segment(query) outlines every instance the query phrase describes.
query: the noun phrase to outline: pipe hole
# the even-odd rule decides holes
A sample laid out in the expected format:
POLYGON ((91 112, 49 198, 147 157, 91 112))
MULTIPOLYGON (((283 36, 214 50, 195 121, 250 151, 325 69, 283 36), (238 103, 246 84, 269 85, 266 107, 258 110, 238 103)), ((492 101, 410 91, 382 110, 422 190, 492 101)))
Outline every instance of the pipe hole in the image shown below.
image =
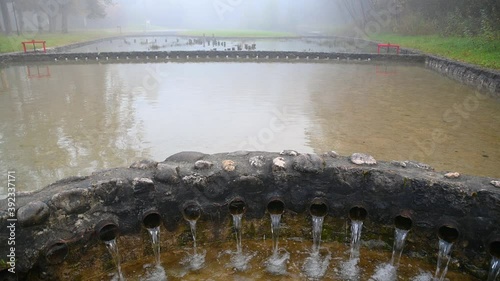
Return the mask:
POLYGON ((458 240, 459 237, 459 233, 458 229, 453 226, 448 225, 444 225, 440 227, 438 231, 438 237, 443 240, 449 243, 453 243, 458 240))
POLYGON ((358 221, 363 221, 365 220, 367 216, 367 212, 365 208, 358 206, 353 206, 349 211, 349 217, 351 220, 358 221))
POLYGON ((493 256, 497 258, 500 258, 500 241, 491 241, 489 245, 489 253, 493 256))
POLYGON ((270 201, 267 206, 267 209, 269 213, 275 215, 279 215, 283 214, 285 209, 285 205, 284 202, 278 199, 277 199, 270 201))
POLYGON ((63 242, 56 242, 49 246, 47 251, 46 252, 45 256, 48 263, 53 265, 62 263, 66 258, 69 252, 69 250, 67 244, 63 242))
POLYGON ((201 209, 199 205, 195 203, 191 203, 184 208, 183 213, 184 218, 189 221, 194 221, 198 220, 201 215, 201 209))
POLYGON ((143 225, 147 228, 149 229, 158 227, 161 223, 161 217, 159 213, 155 211, 150 211, 145 214, 143 218, 143 225))
POLYGON ((394 218, 395 227, 402 230, 410 230, 412 227, 412 219, 406 216, 402 215, 399 215, 394 218))
POLYGON ((234 199, 229 205, 229 211, 231 215, 239 215, 244 213, 246 209, 246 205, 244 201, 240 199, 234 199))
POLYGON ((326 216, 326 215, 328 211, 328 207, 326 203, 323 200, 319 199, 314 199, 310 206, 310 214, 313 216, 322 217, 326 216))
POLYGON ((119 233, 119 229, 117 225, 111 222, 100 222, 102 223, 98 224, 97 231, 100 240, 105 241, 110 241, 117 238, 119 233))

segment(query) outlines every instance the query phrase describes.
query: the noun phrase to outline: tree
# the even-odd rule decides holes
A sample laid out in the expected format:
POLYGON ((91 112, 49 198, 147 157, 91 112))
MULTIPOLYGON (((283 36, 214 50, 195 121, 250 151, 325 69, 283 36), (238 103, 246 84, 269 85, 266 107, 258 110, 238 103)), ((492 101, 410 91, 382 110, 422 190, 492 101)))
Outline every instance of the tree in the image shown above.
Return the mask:
POLYGON ((8 34, 12 33, 12 27, 10 14, 7 3, 12 1, 6 0, 0 0, 0 9, 2 14, 4 30, 5 33, 8 34))

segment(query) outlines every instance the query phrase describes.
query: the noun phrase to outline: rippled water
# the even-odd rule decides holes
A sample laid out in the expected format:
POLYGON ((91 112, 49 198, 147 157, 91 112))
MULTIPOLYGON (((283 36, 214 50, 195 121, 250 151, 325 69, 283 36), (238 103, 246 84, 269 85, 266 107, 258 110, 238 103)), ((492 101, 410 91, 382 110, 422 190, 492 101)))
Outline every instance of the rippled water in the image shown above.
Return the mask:
POLYGON ((240 150, 256 150, 279 151, 290 148, 306 153, 334 150, 343 155, 359 152, 371 153, 378 160, 415 160, 427 163, 439 170, 456 171, 467 174, 500 177, 500 102, 483 95, 476 95, 472 89, 417 65, 380 65, 365 63, 180 63, 89 64, 62 64, 19 66, 8 66, 0 69, 0 172, 16 170, 18 191, 35 190, 64 177, 89 174, 97 169, 125 166, 146 157, 159 161, 176 152, 190 150, 212 153, 240 150))

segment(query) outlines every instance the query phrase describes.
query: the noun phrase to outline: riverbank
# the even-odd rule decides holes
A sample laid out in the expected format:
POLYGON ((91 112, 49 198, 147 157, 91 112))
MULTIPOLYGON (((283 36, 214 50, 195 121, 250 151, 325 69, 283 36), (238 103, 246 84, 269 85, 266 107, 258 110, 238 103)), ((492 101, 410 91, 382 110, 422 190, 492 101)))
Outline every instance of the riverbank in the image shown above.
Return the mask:
POLYGON ((387 43, 399 44, 404 48, 414 49, 428 54, 435 55, 458 61, 496 70, 500 70, 500 39, 491 40, 481 37, 472 37, 468 38, 460 37, 442 37, 437 35, 423 36, 407 36, 392 34, 378 34, 370 37, 371 40, 387 43))

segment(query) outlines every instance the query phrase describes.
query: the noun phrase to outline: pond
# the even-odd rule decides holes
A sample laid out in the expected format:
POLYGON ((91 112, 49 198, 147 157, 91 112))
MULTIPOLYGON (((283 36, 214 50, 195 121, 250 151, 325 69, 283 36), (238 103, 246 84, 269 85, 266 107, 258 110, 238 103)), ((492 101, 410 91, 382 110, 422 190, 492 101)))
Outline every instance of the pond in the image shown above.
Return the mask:
POLYGON ((465 174, 500 177, 500 102, 418 65, 388 64, 361 62, 296 63, 220 62, 202 63, 169 62, 171 63, 71 64, 10 65, 2 68, 0 74, 0 173, 5 174, 7 170, 16 170, 18 191, 36 190, 55 181, 69 176, 90 174, 95 170, 129 165, 138 159, 149 158, 159 161, 176 152, 187 150, 211 153, 245 150, 279 151, 290 148, 305 153, 322 153, 333 149, 343 156, 358 152, 370 153, 378 160, 414 160, 426 163, 441 171, 457 171, 465 174))
MULTIPOLYGON (((181 36, 136 36, 102 40, 76 47, 64 48, 64 52, 71 53, 94 52, 120 52, 143 51, 209 51, 213 50, 222 51, 227 50, 270 51, 324 52, 374 53, 378 52, 376 45, 365 41, 362 45, 359 40, 337 37, 325 38, 247 38, 226 38, 195 36, 191 37, 181 36)), ((389 50, 391 53, 395 50, 389 50)))

